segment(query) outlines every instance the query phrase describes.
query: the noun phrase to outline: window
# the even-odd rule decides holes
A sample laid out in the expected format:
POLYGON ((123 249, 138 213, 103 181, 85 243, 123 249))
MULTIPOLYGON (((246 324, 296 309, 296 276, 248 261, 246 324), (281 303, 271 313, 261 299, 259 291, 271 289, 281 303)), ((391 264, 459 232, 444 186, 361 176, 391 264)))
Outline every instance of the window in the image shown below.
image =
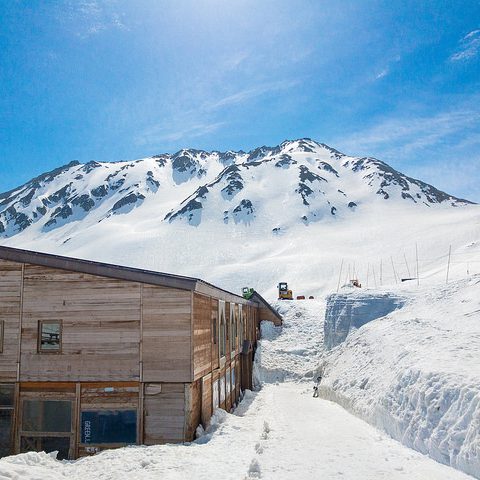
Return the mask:
POLYGON ((58 451, 57 458, 58 460, 62 460, 70 458, 70 444, 71 440, 69 436, 61 437, 50 437, 34 436, 36 437, 21 436, 20 451, 22 453, 33 451, 41 452, 42 451, 49 452, 58 451))
POLYGON ((226 397, 225 386, 225 378, 224 376, 220 378, 220 403, 222 403, 224 402, 226 397))
POLYGON ((242 312, 239 319, 240 320, 239 331, 239 341, 240 349, 243 349, 244 335, 244 313, 242 312))
POLYGON ((226 394, 229 395, 231 391, 231 385, 230 370, 227 370, 226 375, 226 394))
POLYGON ((12 448, 13 446, 12 437, 13 413, 14 409, 14 384, 0 384, 0 458, 12 454, 12 448))
POLYGON ((219 381, 217 378, 217 380, 213 382, 213 389, 212 393, 213 397, 213 409, 215 409, 219 407, 219 381))
POLYGON ((44 353, 57 353, 61 351, 62 322, 60 320, 56 321, 39 321, 39 341, 38 348, 39 352, 44 353))
POLYGON ((71 432, 72 406, 72 401, 54 400, 24 400, 22 414, 22 430, 30 432, 71 432))
POLYGON ((3 353, 4 335, 4 321, 2 320, 0 320, 0 353, 3 353))
POLYGON ((73 402, 69 400, 56 400, 24 399, 22 402, 22 409, 20 433, 20 449, 22 453, 30 451, 44 451, 49 452, 59 450, 58 458, 63 459, 71 458, 73 441, 72 408, 73 402))
POLYGON ((234 354, 236 341, 235 326, 236 310, 237 306, 233 303, 231 303, 230 306, 230 350, 232 354, 234 354))
POLYGON ((225 307, 225 301, 219 301, 219 352, 220 358, 225 357, 226 353, 226 330, 225 307))
POLYGON ((84 444, 136 444, 137 420, 137 414, 136 410, 101 410, 99 411, 83 411, 81 415, 81 443, 84 444))

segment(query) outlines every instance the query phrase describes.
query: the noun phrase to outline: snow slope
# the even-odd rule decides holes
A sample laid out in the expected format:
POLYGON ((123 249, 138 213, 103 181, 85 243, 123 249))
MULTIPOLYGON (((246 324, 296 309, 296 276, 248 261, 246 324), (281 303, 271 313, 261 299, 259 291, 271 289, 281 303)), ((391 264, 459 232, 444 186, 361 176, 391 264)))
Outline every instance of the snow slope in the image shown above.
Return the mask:
MULTIPOLYGON (((334 400, 367 421, 383 430, 406 445, 426 454, 438 461, 456 467, 480 479, 480 274, 473 277, 442 286, 417 288, 405 287, 402 294, 409 298, 407 305, 350 333, 345 342, 326 353, 322 361, 323 378, 321 392, 323 397, 334 400)), ((369 293, 358 294, 358 301, 362 302, 369 293)))
POLYGON ((451 278, 460 278, 469 273, 480 273, 480 207, 446 194, 425 183, 409 178, 380 161, 372 158, 349 157, 326 145, 306 139, 285 142, 275 147, 261 147, 250 152, 207 152, 191 149, 129 162, 80 164, 75 162, 43 175, 22 186, 0 196, 0 244, 167 272, 196 276, 234 291, 248 284, 269 298, 274 298, 277 281, 288 280, 297 293, 318 295, 335 290, 342 258, 344 262, 342 281, 355 273, 361 276, 364 283, 394 283, 399 277, 416 276, 416 244, 418 248, 420 277, 425 280, 444 281, 448 250, 452 246, 451 278))

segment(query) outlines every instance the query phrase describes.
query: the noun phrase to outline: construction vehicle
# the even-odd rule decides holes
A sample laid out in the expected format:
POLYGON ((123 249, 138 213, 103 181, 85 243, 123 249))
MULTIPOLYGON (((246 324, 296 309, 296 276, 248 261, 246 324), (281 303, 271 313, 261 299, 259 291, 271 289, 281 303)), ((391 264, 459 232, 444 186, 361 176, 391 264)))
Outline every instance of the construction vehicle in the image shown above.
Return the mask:
POLYGON ((288 287, 287 282, 280 282, 278 285, 278 293, 279 291, 278 298, 280 300, 293 300, 293 295, 292 290, 289 290, 288 287))
POLYGON ((249 299, 253 296, 254 292, 254 289, 249 287, 244 287, 242 288, 242 292, 243 298, 244 298, 248 300, 249 299))

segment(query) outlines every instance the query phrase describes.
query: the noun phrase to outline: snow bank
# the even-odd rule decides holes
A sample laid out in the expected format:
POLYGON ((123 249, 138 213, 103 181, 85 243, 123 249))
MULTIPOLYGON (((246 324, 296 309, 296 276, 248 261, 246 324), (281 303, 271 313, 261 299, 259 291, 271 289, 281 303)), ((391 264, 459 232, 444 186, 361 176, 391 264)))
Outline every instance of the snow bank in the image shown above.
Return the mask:
POLYGON ((325 348, 329 350, 343 342, 352 329, 357 329, 368 322, 387 315, 405 304, 405 298, 391 292, 373 294, 368 291, 358 289, 353 286, 353 290, 346 293, 332 294, 327 297, 324 331, 324 342, 325 348))
POLYGON ((324 376, 320 390, 321 396, 337 402, 386 432, 406 445, 430 456, 438 461, 480 478, 480 275, 434 289, 424 288, 409 292, 410 299, 405 307, 382 318, 366 324, 348 336, 345 342, 326 353, 321 366, 324 376))
POLYGON ((325 301, 315 300, 291 301, 278 301, 274 305, 284 319, 284 325, 276 328, 272 322, 265 321, 261 323, 261 338, 255 356, 254 373, 257 384, 266 383, 282 382, 288 380, 312 379, 320 361, 323 350, 323 317, 325 309, 325 301))

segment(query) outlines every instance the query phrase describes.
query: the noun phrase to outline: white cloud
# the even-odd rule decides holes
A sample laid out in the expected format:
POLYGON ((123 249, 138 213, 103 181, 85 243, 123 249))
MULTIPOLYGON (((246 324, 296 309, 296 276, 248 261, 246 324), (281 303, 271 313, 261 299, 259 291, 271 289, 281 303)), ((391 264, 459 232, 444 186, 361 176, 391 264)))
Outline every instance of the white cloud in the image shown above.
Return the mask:
POLYGON ((480 30, 474 30, 466 35, 461 41, 460 46, 457 52, 450 56, 450 61, 461 61, 468 60, 476 56, 480 51, 480 30))

